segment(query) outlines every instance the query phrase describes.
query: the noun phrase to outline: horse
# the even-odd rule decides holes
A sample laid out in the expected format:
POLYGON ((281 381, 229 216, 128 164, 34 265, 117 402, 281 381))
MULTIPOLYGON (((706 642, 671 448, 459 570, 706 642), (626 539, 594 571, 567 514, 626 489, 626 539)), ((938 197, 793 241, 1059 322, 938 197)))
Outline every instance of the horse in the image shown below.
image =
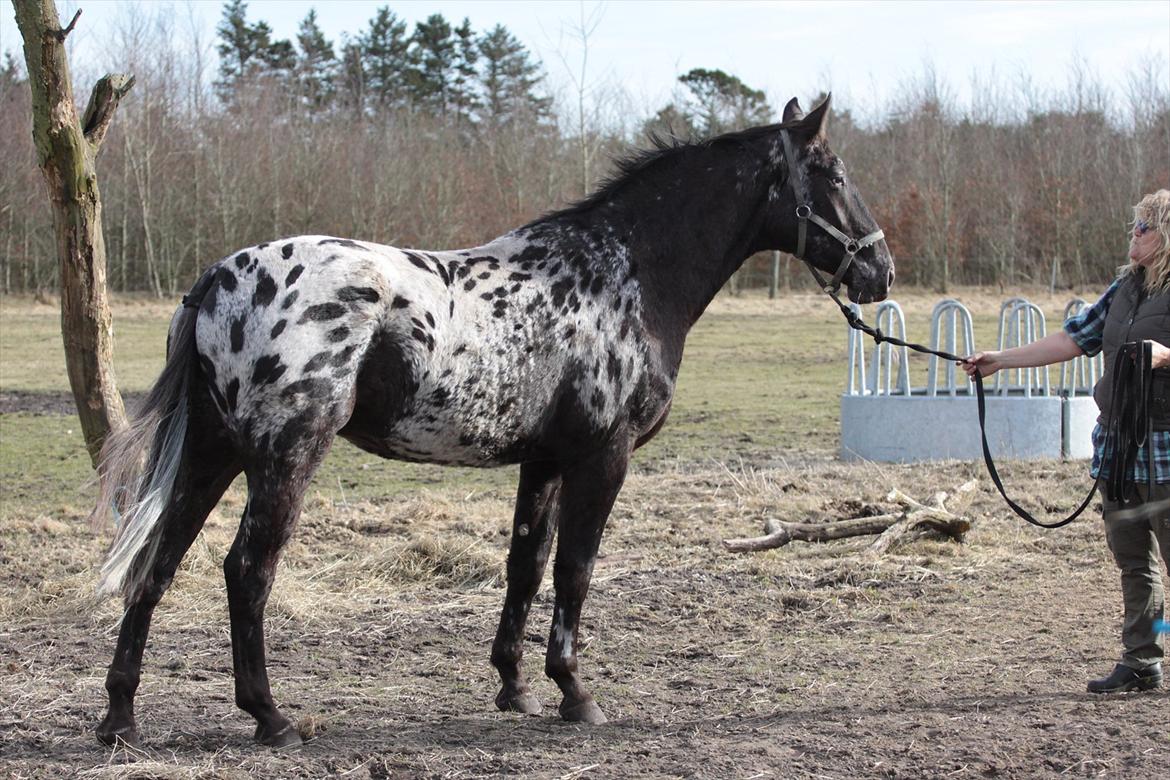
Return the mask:
POLYGON ((302 737, 273 702, 266 668, 263 618, 279 555, 293 532, 306 488, 337 435, 385 459, 485 467, 520 464, 508 564, 506 594, 490 657, 502 683, 494 704, 502 711, 541 713, 522 668, 522 645, 529 609, 558 535, 553 573, 555 600, 544 670, 563 692, 558 714, 567 721, 601 724, 606 716, 583 684, 578 665, 578 627, 601 537, 633 452, 656 436, 668 416, 687 332, 731 275, 755 251, 796 249, 813 268, 833 272, 855 303, 882 300, 893 281, 893 259, 870 212, 827 141, 828 98, 806 115, 794 97, 779 122, 697 141, 663 140, 618 162, 616 173, 591 195, 475 248, 449 251, 402 249, 346 238, 303 236, 259 244, 223 258, 203 272, 171 319, 166 364, 132 424, 110 435, 102 450, 95 521, 113 512, 119 524, 102 569, 99 593, 123 596, 125 609, 106 682, 109 709, 95 732, 104 745, 140 743, 133 708, 151 616, 207 517, 238 473, 246 474, 248 497, 236 538, 224 560, 237 705, 256 720, 256 741, 275 748, 298 744, 302 737), (864 242, 843 239, 869 232, 864 242))

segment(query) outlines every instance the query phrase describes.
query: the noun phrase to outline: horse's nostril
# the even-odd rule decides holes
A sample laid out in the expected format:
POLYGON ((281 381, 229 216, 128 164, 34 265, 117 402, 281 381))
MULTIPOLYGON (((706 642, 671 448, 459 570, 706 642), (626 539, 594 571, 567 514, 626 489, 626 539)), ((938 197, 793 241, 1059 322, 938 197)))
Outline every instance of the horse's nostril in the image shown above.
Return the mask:
POLYGON ((887 286, 892 287, 894 283, 895 276, 895 272, 893 268, 891 268, 888 273, 888 282, 887 286))

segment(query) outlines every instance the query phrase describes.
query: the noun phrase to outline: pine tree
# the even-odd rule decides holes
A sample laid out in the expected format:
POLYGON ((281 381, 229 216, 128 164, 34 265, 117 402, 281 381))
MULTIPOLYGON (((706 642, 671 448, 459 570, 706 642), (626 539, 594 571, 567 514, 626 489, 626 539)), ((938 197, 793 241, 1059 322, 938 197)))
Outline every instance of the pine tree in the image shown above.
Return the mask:
MULTIPOLYGON (((365 35, 360 37, 360 59, 365 88, 364 93, 375 109, 383 110, 401 105, 405 102, 409 42, 406 36, 406 23, 398 18, 389 8, 384 6, 378 9, 365 35)), ((347 59, 346 64, 347 80, 352 80, 357 74, 353 70, 354 63, 347 59)))
POLYGON ((18 61, 11 51, 6 50, 5 52, 3 65, 0 69, 0 90, 7 91, 23 84, 24 80, 21 68, 18 61))
POLYGON ((690 90, 693 101, 697 104, 689 113, 690 120, 704 134, 709 136, 769 121, 771 110, 762 91, 753 89, 734 76, 717 69, 711 70, 696 68, 679 77, 679 81, 690 90))
POLYGON ((493 125, 501 125, 521 116, 527 121, 546 119, 550 113, 551 99, 537 94, 536 90, 543 78, 539 63, 532 61, 526 49, 504 26, 498 25, 480 37, 479 50, 481 58, 480 81, 483 93, 482 114, 485 121, 493 125))
POLYGON ((255 43, 253 32, 247 21, 247 3, 243 0, 229 0, 224 5, 222 21, 216 30, 221 42, 216 46, 220 57, 219 79, 214 83, 221 97, 227 103, 236 85, 249 71, 251 62, 256 56, 255 43))
POLYGON ((247 20, 247 3, 243 0, 229 0, 224 4, 223 17, 217 31, 220 41, 217 47, 220 58, 220 78, 214 83, 224 103, 230 103, 241 83, 257 77, 287 78, 295 68, 296 56, 292 43, 285 39, 273 40, 271 27, 263 20, 251 26, 247 20))
POLYGON ((336 84, 338 65, 332 43, 326 39, 323 32, 318 24, 315 10, 311 9, 300 25, 297 37, 300 53, 297 63, 297 75, 301 97, 310 111, 315 112, 326 109, 332 104, 336 90, 336 84))
POLYGON ((352 40, 343 34, 340 60, 339 87, 341 103, 358 117, 364 116, 368 97, 367 77, 363 54, 364 49, 361 39, 352 40))
POLYGON ((282 76, 292 72, 296 64, 296 52, 291 42, 286 39, 272 40, 273 31, 266 21, 260 21, 253 26, 252 33, 255 43, 255 49, 259 59, 264 67, 262 71, 264 75, 271 75, 282 76))
POLYGON ((446 116, 450 103, 457 49, 457 41, 450 25, 441 14, 433 14, 422 22, 418 22, 411 40, 409 76, 407 84, 413 105, 417 108, 439 116, 446 116))
POLYGON ((460 121, 470 122, 480 103, 477 87, 477 74, 476 64, 479 54, 476 37, 468 18, 465 18, 459 27, 455 29, 456 47, 449 101, 451 109, 460 121))

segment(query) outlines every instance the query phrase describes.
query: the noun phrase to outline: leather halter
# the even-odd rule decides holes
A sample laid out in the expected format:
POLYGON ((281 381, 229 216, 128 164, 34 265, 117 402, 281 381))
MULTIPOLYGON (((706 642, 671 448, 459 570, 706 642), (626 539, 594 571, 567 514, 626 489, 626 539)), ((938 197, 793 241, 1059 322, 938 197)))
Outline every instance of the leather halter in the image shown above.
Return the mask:
POLYGON ((795 256, 806 263, 823 291, 829 293, 835 293, 840 289, 842 280, 857 253, 884 238, 884 232, 879 229, 859 239, 849 236, 814 212, 803 171, 797 163, 794 148, 788 130, 782 130, 781 134, 789 174, 788 179, 797 203, 795 214, 798 220, 798 238, 795 256), (827 283, 816 267, 804 257, 808 222, 811 221, 843 245, 845 254, 831 280, 827 283))

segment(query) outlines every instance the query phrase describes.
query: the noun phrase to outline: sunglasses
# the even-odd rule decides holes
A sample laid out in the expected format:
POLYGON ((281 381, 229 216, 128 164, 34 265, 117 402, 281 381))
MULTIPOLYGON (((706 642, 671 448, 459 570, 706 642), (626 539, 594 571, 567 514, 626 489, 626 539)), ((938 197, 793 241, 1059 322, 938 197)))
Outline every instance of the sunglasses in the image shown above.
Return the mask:
POLYGON ((1143 220, 1140 220, 1134 223, 1133 234, 1139 237, 1150 231, 1152 229, 1152 225, 1143 220))

